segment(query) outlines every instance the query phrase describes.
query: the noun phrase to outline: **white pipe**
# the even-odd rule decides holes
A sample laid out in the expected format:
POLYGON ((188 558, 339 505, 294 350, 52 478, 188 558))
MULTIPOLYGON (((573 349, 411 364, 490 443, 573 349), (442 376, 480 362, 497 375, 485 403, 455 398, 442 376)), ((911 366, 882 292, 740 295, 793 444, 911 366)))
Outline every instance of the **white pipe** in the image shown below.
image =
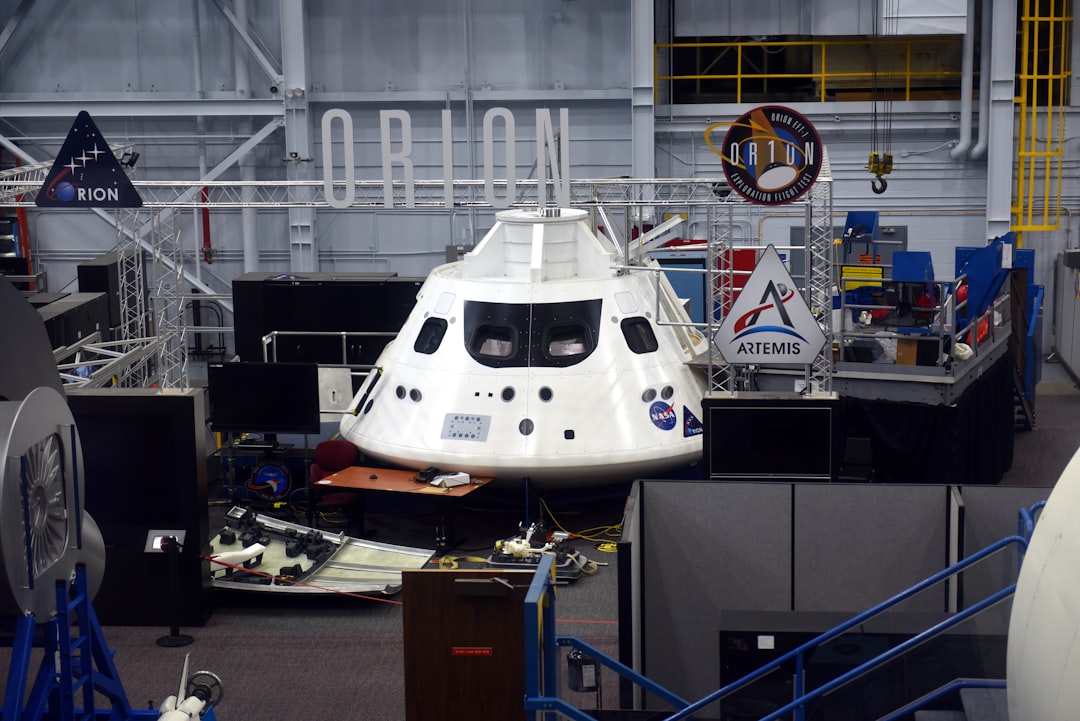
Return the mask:
POLYGON ((978 139, 970 154, 970 158, 977 159, 984 157, 988 147, 988 135, 990 92, 990 74, 989 70, 991 59, 992 14, 985 0, 982 3, 982 21, 980 59, 980 88, 978 124, 978 139))
POLYGON ((953 159, 959 159, 966 158, 971 145, 974 50, 975 18, 975 10, 976 0, 968 0, 966 24, 966 30, 963 41, 961 93, 960 137, 957 145, 951 149, 950 154, 953 159))
POLYGON ((266 545, 255 543, 241 550, 227 551, 210 556, 211 563, 216 562, 220 564, 225 564, 238 565, 253 559, 266 551, 266 545))

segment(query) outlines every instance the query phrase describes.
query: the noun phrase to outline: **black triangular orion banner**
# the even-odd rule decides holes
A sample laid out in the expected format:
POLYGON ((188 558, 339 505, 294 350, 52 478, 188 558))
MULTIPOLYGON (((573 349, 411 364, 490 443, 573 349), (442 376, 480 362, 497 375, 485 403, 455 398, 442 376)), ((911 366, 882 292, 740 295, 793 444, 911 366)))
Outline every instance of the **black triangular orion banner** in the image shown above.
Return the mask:
POLYGON ((81 111, 77 117, 50 171, 36 197, 36 206, 54 208, 121 208, 142 207, 142 200, 87 111, 81 111))

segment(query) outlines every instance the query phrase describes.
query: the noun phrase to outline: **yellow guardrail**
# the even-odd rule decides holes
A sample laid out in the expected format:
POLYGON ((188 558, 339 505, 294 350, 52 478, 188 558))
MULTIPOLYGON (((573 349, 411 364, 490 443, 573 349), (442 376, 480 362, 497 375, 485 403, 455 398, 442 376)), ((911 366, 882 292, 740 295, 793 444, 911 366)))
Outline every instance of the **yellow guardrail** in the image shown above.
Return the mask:
MULTIPOLYGON (((728 102, 742 103, 749 92, 768 92, 768 81, 806 80, 812 86, 805 101, 844 100, 844 91, 892 90, 891 100, 908 101, 923 88, 958 90, 962 47, 962 36, 933 37, 725 42, 675 43, 655 44, 654 49, 654 103, 660 104, 660 90, 666 86, 671 102, 675 102, 677 83, 694 82, 699 94, 710 81, 731 81, 734 85, 733 97, 728 102), (695 71, 661 74, 662 65, 668 68, 691 67, 695 71), (771 70, 768 64, 782 59, 784 68, 771 70), (749 91, 746 86, 751 83, 760 85, 760 90, 749 91)), ((853 91, 851 100, 866 100, 853 91)))
POLYGON ((1060 224, 1062 171, 1065 120, 1064 108, 1068 100, 1072 22, 1065 0, 1051 0, 1048 4, 1025 0, 1020 19, 1020 51, 1018 58, 1019 93, 1016 101, 1019 123, 1018 130, 1016 188, 1012 229, 1018 233, 1018 247, 1022 245, 1023 231, 1057 230, 1060 224))

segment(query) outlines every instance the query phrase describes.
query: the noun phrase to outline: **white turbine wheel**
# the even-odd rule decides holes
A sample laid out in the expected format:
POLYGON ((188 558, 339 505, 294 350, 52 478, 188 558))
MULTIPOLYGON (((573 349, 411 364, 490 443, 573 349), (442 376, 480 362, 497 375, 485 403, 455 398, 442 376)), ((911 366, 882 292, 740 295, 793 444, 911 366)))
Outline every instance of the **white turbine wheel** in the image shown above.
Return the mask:
POLYGON ((47 621, 56 611, 56 586, 58 582, 69 583, 79 562, 87 565, 88 584, 94 591, 100 582, 104 567, 104 545, 96 525, 82 510, 81 501, 84 493, 82 453, 74 420, 63 396, 52 388, 38 387, 21 402, 0 402, 0 561, 11 595, 6 599, 0 590, 0 607, 7 608, 13 605, 22 614, 33 614, 39 622, 47 621))

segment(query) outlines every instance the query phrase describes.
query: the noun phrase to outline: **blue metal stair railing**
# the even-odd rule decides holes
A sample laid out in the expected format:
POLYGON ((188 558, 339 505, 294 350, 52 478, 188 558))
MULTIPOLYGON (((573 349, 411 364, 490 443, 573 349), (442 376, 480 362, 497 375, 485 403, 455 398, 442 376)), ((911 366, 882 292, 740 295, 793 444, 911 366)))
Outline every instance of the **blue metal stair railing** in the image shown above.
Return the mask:
POLYGON ((931 691, 888 714, 877 719, 877 721, 897 721, 914 712, 921 709, 930 703, 965 688, 986 688, 1002 689, 1006 688, 1006 681, 997 679, 956 679, 931 691))
POLYGON ((1024 350, 1025 365, 1024 390, 1023 398, 1029 402, 1034 398, 1034 388, 1038 379, 1036 375, 1037 363, 1036 335, 1038 313, 1041 308, 1044 295, 1044 289, 1041 285, 1036 287, 1036 297, 1031 300, 1027 324, 1027 331, 1025 335, 1024 350))
POLYGON ((585 652, 602 665, 612 670, 677 708, 664 721, 684 719, 772 672, 791 660, 795 662, 795 699, 759 720, 774 721, 792 712, 795 721, 805 721, 807 704, 873 670, 1004 600, 1015 592, 1016 584, 1011 584, 893 648, 809 692, 804 687, 805 659, 809 652, 889 609, 998 552, 1015 545, 1022 559, 1034 528, 1035 516, 1046 502, 1040 502, 1027 509, 1019 509, 1018 534, 1001 539, 813 639, 739 679, 693 703, 689 703, 675 694, 579 639, 546 632, 555 625, 554 605, 549 590, 555 579, 552 574, 553 558, 545 557, 539 565, 525 600, 526 693, 525 704, 528 719, 536 719, 535 711, 555 711, 577 721, 596 721, 594 717, 558 698, 557 646, 571 646, 585 652))

